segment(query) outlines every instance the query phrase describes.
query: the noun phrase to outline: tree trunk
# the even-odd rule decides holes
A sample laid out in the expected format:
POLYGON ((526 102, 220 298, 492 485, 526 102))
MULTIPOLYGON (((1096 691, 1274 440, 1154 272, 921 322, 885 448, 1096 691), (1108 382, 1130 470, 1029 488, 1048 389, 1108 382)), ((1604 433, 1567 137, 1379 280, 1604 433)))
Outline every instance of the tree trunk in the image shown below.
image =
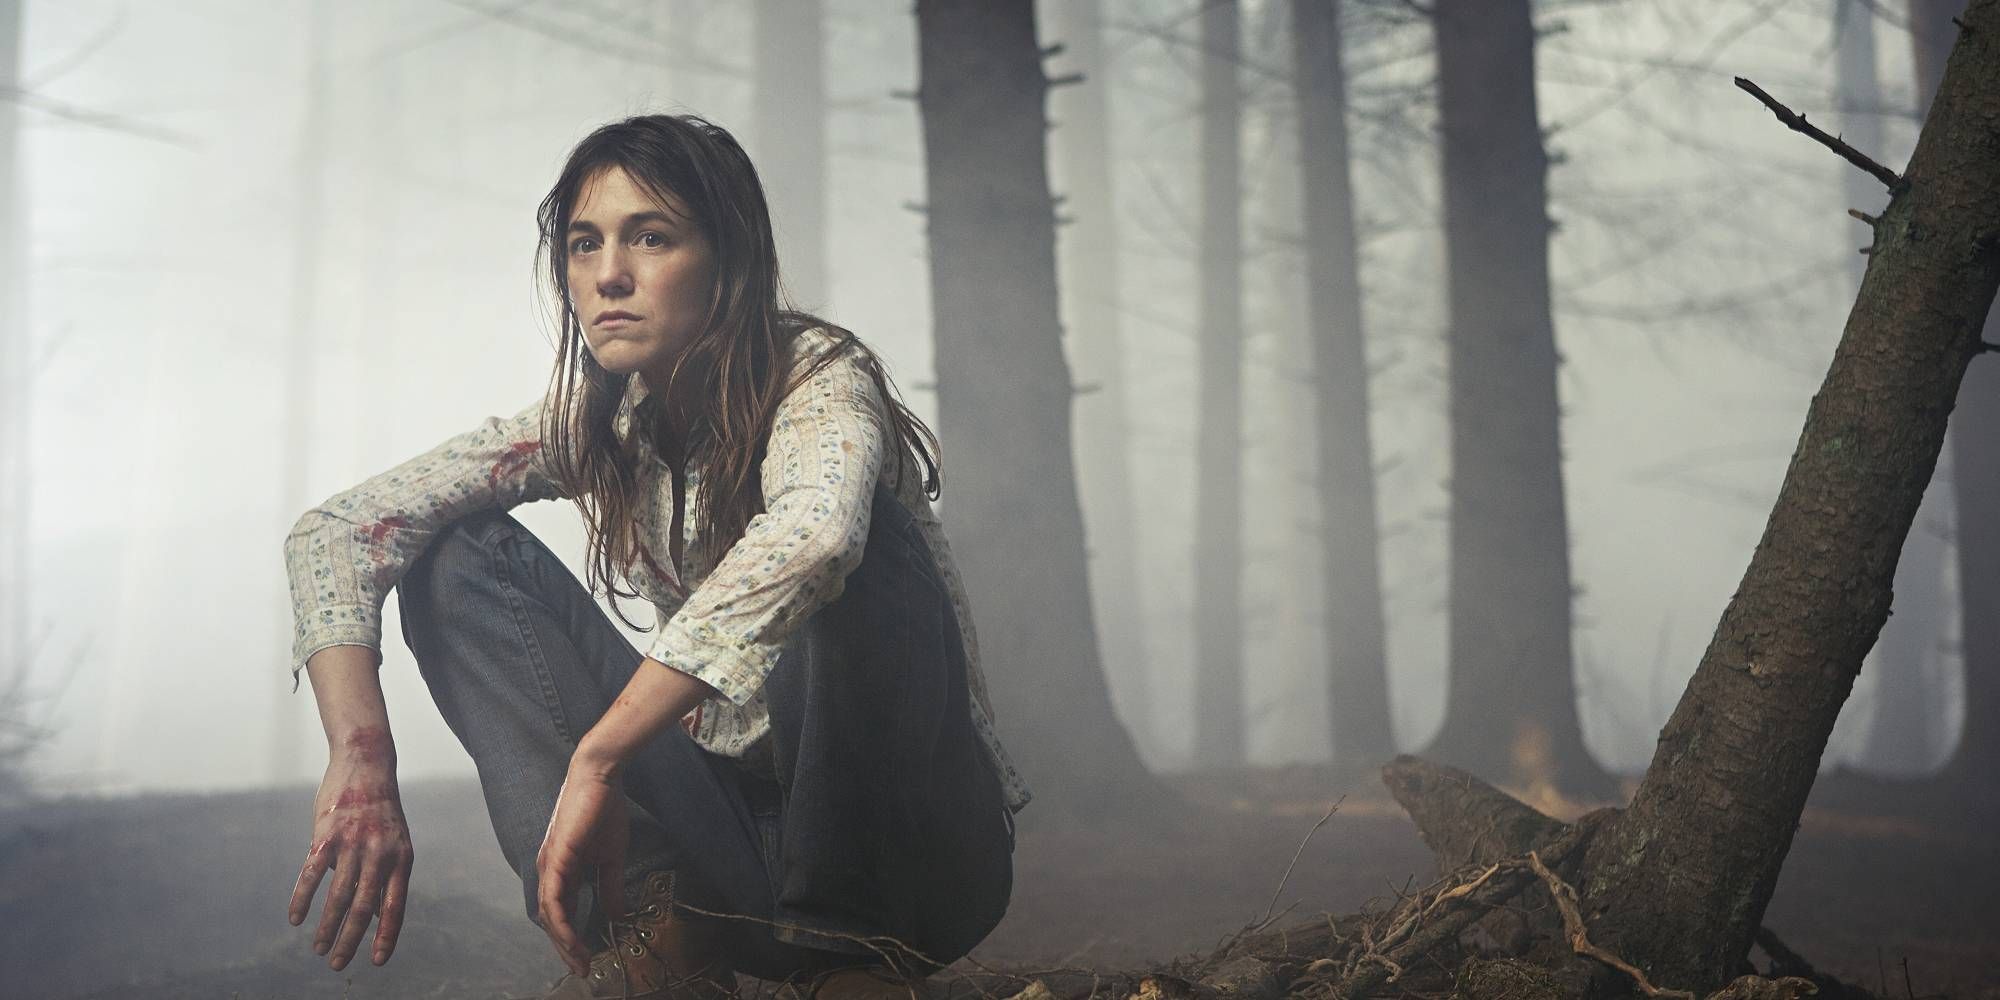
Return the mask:
MULTIPOLYGON (((1955 538, 1958 561, 1962 661, 1964 676, 1964 728, 1959 742, 1938 778, 1963 814, 1979 818, 2000 817, 2000 786, 1992 777, 2000 771, 2000 617, 1992 610, 2000 607, 2000 527, 1989 514, 2000 509, 2000 451, 1992 443, 1991 428, 2000 427, 2000 368, 1990 360, 1967 371, 1957 397, 1957 432, 1950 434, 1953 504, 1959 514, 1955 538)), ((1962 0, 1911 0, 1910 17, 1920 101, 1929 109, 1958 31, 1951 19, 1966 8, 1962 0)), ((1983 340, 2000 343, 2000 314, 1986 313, 1983 340)))
POLYGON ((1349 153, 1339 0, 1292 0, 1293 31, 1308 280, 1308 308, 1313 347, 1328 675, 1333 761, 1345 768, 1378 765, 1395 754, 1388 695, 1385 629, 1382 600, 1366 348, 1363 330, 1349 153))
POLYGON ((2000 279, 2000 150, 1990 124, 2000 117, 2000 0, 1973 2, 1898 195, 1879 218, 1868 271, 1819 394, 1815 398, 1764 534, 1684 695, 1660 736, 1654 760, 1630 807, 1589 845, 1582 891, 1595 942, 1640 967, 1659 985, 1705 992, 1729 980, 1744 959, 1778 876, 1840 706, 1887 617, 1896 563, 1945 439, 1945 428, 2000 279))
POLYGON ((1529 0, 1437 0, 1435 11, 1448 276, 1451 456, 1449 622, 1449 678, 1445 722, 1427 755, 1514 787, 1547 785, 1571 793, 1608 794, 1613 788, 1583 746, 1572 671, 1572 589, 1559 437, 1556 351, 1548 274, 1547 160, 1536 112, 1533 30, 1529 0))
MULTIPOLYGON (((325 136, 330 84, 327 57, 332 12, 329 0, 310 0, 307 13, 304 99, 298 126, 294 182, 295 206, 288 334, 283 385, 285 398, 282 512, 287 524, 317 499, 306 493, 314 435, 316 359, 320 340, 316 322, 320 251, 324 240, 323 227, 325 136)), ((308 702, 294 695, 286 685, 277 684, 271 714, 269 773, 275 783, 293 782, 307 776, 304 740, 313 729, 308 702)), ((273 620, 290 621, 288 609, 273 620)), ((281 590, 277 601, 286 602, 281 590)))
POLYGON ((1073 221, 1062 233, 1061 252, 1068 353, 1080 385, 1090 387, 1076 401, 1078 479, 1085 518, 1100 650, 1122 716, 1140 747, 1153 745, 1148 733, 1155 716, 1149 661, 1143 654, 1143 626, 1136 561, 1135 519, 1119 305, 1121 285, 1117 209, 1112 173, 1112 123, 1109 105, 1110 72, 1103 50, 1102 0, 1061 0, 1055 4, 1057 39, 1086 77, 1083 85, 1061 89, 1054 96, 1058 127, 1053 136, 1066 186, 1064 203, 1073 221))
MULTIPOLYGON (((1944 573, 1948 546, 1941 532, 1924 529, 1925 522, 1941 519, 1949 509, 1946 486, 1926 491, 1926 501, 1907 540, 1896 572, 1893 612, 1864 671, 1872 671, 1876 681, 1873 709, 1867 725, 1863 763, 1868 769, 1909 776, 1934 766, 1932 747, 1940 721, 1939 693, 1933 680, 1940 651, 1944 573)), ((1835 0, 1837 42, 1836 87, 1842 137, 1856 148, 1877 156, 1886 155, 1881 120, 1882 99, 1876 71, 1875 16, 1862 0, 1835 0)), ((1877 214, 1888 197, 1879 182, 1862 170, 1842 169, 1846 206, 1877 214)), ((1858 290, 1868 259, 1856 253, 1850 258, 1854 287, 1858 290)))
MULTIPOLYGON (((26 310, 27 271, 26 204, 19 191, 25 172, 21 169, 19 101, 0 98, 0 690, 5 688, 28 669, 29 639, 28 603, 30 478, 33 360, 37 354, 26 310)), ((19 86, 19 63, 24 25, 21 0, 0 0, 0 84, 12 89, 19 86)))
POLYGON ((1195 683, 1194 755, 1198 765, 1229 768, 1243 763, 1246 747, 1241 602, 1242 533, 1241 528, 1242 441, 1241 392, 1242 319, 1241 292, 1241 97, 1237 74, 1240 57, 1240 9, 1235 0, 1200 0, 1201 85, 1200 158, 1202 193, 1199 245, 1199 383, 1193 571, 1194 575, 1195 683))
POLYGON ((824 79, 823 9, 821 0, 759 0, 755 6, 754 153, 770 205, 785 285, 791 300, 809 309, 825 309, 829 290, 826 271, 825 131, 827 118, 824 79))
POLYGON ((1112 710, 1098 659, 1072 458, 1072 384, 1060 342, 1053 214, 1046 169, 1046 90, 1031 0, 921 0, 917 5, 921 113, 925 148, 940 431, 947 468, 946 517, 975 613, 1002 733, 1030 783, 1046 801, 1096 814, 1153 802, 1160 793, 1112 710))

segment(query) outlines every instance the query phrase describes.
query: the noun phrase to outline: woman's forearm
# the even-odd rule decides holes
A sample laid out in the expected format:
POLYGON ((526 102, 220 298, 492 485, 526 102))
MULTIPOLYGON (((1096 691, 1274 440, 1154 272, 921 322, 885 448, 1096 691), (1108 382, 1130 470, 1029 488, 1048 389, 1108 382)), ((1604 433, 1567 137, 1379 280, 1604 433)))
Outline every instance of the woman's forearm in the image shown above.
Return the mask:
POLYGON ((580 740, 571 766, 605 779, 612 778, 632 756, 664 728, 679 721, 702 702, 717 695, 714 688, 688 674, 648 658, 642 661, 630 681, 596 724, 580 740))
POLYGON ((313 653, 306 666, 328 744, 330 757, 361 763, 386 765, 393 769, 395 756, 379 674, 380 655, 372 648, 356 645, 333 645, 313 653))

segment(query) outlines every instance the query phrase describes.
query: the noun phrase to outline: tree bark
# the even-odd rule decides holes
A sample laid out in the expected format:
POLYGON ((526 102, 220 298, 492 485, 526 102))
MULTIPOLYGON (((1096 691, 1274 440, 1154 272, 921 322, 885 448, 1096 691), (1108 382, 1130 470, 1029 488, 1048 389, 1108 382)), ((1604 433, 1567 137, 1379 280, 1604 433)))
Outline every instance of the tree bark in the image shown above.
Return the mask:
POLYGON ((1333 760, 1342 767, 1374 766, 1395 755, 1389 698, 1366 353, 1349 153, 1339 0, 1291 0, 1308 282, 1308 309, 1313 355, 1319 470, 1319 505, 1326 620, 1326 649, 1333 760))
MULTIPOLYGON (((21 195, 19 101, 0 99, 0 689, 28 670, 29 630, 27 586, 31 465, 32 363, 36 353, 26 307, 27 271, 25 199, 21 195)), ((0 0, 0 85, 17 89, 24 22, 21 0, 0 0)))
POLYGON ((1546 158, 1536 112, 1533 28, 1528 0, 1437 0, 1435 8, 1449 298, 1449 379, 1452 473, 1450 493, 1449 670, 1446 715, 1439 737, 1425 755, 1516 787, 1548 784, 1564 792, 1606 795, 1614 789, 1582 744, 1572 669, 1572 589, 1559 431, 1556 348, 1550 302, 1546 158))
MULTIPOLYGON (((1932 767, 1942 705, 1935 680, 1943 623, 1943 584, 1948 545, 1942 533, 1924 528, 1925 522, 1943 518, 1949 511, 1948 485, 1939 484, 1925 492, 1926 499, 1903 550, 1895 578, 1893 612, 1864 671, 1872 671, 1876 681, 1872 715, 1868 717, 1863 765, 1869 769, 1910 776, 1932 767)), ((1876 70, 1875 15, 1862 0, 1835 0, 1837 42, 1836 83, 1842 139, 1872 156, 1885 156, 1881 111, 1883 103, 1876 70)), ((1846 205, 1876 215, 1888 197, 1880 183, 1862 170, 1842 169, 1846 205)), ((1868 258, 1855 253, 1851 259, 1853 287, 1858 290, 1868 258)))
POLYGON ((753 119, 756 161, 769 199, 782 265, 783 282, 791 300, 809 309, 824 309, 829 291, 826 263, 825 133, 827 117, 824 78, 823 6, 821 0, 758 0, 754 9, 755 33, 753 119))
POLYGON ((1031 0, 920 0, 916 7, 925 154, 940 430, 947 471, 945 510, 977 624, 1003 737, 1040 797, 1079 813, 1103 813, 1154 802, 1162 792, 1145 770, 1112 710, 1098 659, 1072 456, 1072 383, 1060 342, 1053 214, 1046 168, 1046 90, 1031 0))
POLYGON ((1101 0, 1061 0, 1055 4, 1057 39, 1086 78, 1082 85, 1063 88, 1053 96, 1057 118, 1054 141, 1066 190, 1063 202, 1072 221, 1060 234, 1067 352, 1080 385, 1089 387, 1076 401, 1077 471, 1087 534, 1093 599, 1098 610, 1098 647, 1121 715, 1140 747, 1151 747, 1155 712, 1149 660, 1145 657, 1133 494, 1119 305, 1121 278, 1118 213, 1112 167, 1113 129, 1109 96, 1110 68, 1104 53, 1101 0))
MULTIPOLYGON (((2000 607, 2000 526, 1987 513, 2000 510, 2000 451, 1993 443, 1991 430, 2000 426, 2000 368, 1989 359, 1966 372, 1957 397, 1956 432, 1949 434, 1954 506, 1959 515, 1955 538, 1958 561, 1962 661, 1964 676, 1964 723, 1962 736, 1937 778, 1960 812, 1977 820, 2000 818, 2000 785, 1992 777, 2000 771, 2000 618, 1992 610, 2000 607)), ((1911 0, 1910 17, 1920 102, 1933 111, 1945 63, 1960 32, 1951 20, 1965 9, 1964 0, 1911 0)), ((1983 340, 2000 344, 2000 315, 1985 313, 1983 340)))
POLYGON ((1201 0, 1199 31, 1201 58, 1200 166, 1202 193, 1199 245, 1199 381, 1193 569, 1194 574, 1195 684, 1194 754, 1198 764, 1211 767, 1239 767, 1246 753, 1241 597, 1242 537, 1242 440, 1241 387, 1242 348, 1241 217, 1241 94, 1237 74, 1240 57, 1240 7, 1234 0, 1201 0))
POLYGON ((1946 426, 2000 278, 2000 149, 1991 128, 2000 115, 2000 0, 1976 0, 1963 15, 1965 24, 1898 194, 1877 221, 1869 268, 1820 392, 1816 395, 1763 536, 1682 699, 1660 735, 1656 755, 1630 807, 1589 845, 1582 895, 1595 942, 1632 962, 1663 986, 1704 992, 1726 983, 1745 956, 1763 916, 1837 713, 1887 616, 1897 560, 1943 445, 1946 426))

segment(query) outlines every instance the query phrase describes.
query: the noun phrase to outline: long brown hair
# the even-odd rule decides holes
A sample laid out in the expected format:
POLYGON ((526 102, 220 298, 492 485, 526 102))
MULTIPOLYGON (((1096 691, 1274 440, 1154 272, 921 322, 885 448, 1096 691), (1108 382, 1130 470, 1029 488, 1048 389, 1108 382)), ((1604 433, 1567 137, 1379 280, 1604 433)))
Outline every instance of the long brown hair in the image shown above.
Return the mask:
POLYGON ((642 466, 655 455, 681 469, 695 461, 704 471, 704 485, 691 512, 698 555, 712 567, 764 509, 760 467, 778 404, 797 386, 844 356, 852 355, 877 384, 893 433, 888 449, 899 483, 907 457, 914 453, 924 464, 924 492, 934 500, 941 491, 937 438, 903 403, 877 357, 851 332, 789 307, 780 284, 774 239, 763 189, 748 157, 727 130, 693 115, 645 115, 601 126, 578 143, 538 210, 539 258, 553 294, 560 335, 541 432, 549 472, 580 505, 587 528, 587 585, 594 591, 602 583, 617 614, 617 598, 639 596, 616 588, 616 575, 642 553, 637 521, 642 466), (615 166, 664 205, 672 195, 707 239, 716 263, 706 318, 660 390, 635 407, 626 434, 615 421, 633 375, 609 373, 590 354, 568 292, 566 228, 584 184, 615 166), (837 342, 794 378, 792 357, 798 335, 817 326, 830 332, 837 342), (684 440, 675 439, 664 401, 685 391, 698 399, 684 440))

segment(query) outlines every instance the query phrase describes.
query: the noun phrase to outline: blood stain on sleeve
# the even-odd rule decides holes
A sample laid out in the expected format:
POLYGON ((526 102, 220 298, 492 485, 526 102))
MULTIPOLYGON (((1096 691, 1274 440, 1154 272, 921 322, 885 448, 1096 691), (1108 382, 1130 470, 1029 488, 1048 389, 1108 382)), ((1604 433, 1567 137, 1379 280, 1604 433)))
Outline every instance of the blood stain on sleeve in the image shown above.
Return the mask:
POLYGON ((539 451, 542 443, 538 440, 524 440, 511 445, 492 466, 488 474, 488 486, 497 494, 502 482, 515 476, 528 465, 535 453, 539 451))

